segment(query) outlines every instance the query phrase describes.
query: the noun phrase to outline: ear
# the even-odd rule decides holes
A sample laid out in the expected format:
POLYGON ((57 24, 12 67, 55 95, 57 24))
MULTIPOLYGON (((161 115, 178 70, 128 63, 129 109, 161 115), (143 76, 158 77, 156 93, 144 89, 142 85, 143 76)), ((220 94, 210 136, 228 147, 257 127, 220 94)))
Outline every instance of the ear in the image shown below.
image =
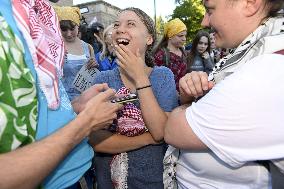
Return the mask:
POLYGON ((243 0, 245 3, 245 8, 243 10, 245 11, 245 15, 249 17, 254 15, 260 11, 261 8, 262 10, 263 6, 263 2, 264 4, 263 0, 243 0))
POLYGON ((146 43, 147 45, 151 45, 153 42, 153 37, 150 35, 149 35, 146 40, 147 40, 146 43))

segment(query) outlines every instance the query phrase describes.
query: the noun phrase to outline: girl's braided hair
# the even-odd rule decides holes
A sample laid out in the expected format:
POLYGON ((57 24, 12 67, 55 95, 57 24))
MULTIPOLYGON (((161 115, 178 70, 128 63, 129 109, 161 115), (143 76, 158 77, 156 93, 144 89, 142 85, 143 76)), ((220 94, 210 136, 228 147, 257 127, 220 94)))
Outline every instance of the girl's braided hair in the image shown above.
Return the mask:
POLYGON ((145 61, 147 66, 152 67, 154 66, 154 60, 152 52, 153 51, 153 47, 156 41, 156 37, 155 26, 153 21, 145 12, 138 8, 130 7, 125 9, 124 9, 119 13, 126 11, 131 11, 135 13, 141 20, 143 22, 147 29, 149 34, 151 35, 153 39, 153 43, 150 45, 148 45, 145 54, 145 61))

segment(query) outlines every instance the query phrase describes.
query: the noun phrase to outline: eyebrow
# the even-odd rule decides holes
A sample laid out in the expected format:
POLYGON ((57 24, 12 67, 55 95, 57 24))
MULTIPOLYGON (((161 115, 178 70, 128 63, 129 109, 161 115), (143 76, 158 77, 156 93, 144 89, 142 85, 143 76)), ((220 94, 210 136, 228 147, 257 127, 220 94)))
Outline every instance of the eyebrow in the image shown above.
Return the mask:
MULTIPOLYGON (((127 20, 128 23, 130 21, 137 22, 136 20, 129 20, 131 19, 127 20)), ((114 23, 119 22, 117 19, 115 22, 114 20, 114 23)))

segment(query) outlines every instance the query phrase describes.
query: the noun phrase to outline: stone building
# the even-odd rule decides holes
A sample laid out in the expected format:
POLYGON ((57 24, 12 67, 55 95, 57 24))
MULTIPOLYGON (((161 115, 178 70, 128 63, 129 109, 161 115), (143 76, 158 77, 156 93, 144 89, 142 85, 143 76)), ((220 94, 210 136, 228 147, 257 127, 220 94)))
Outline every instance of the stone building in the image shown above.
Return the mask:
POLYGON ((90 23, 94 18, 105 27, 111 24, 115 19, 118 13, 121 9, 102 0, 95 0, 91 2, 74 5, 73 2, 73 0, 60 0, 59 2, 55 3, 56 5, 61 6, 76 6, 80 8, 83 19, 88 23, 90 23))
POLYGON ((73 6, 73 0, 60 0, 56 3, 49 2, 51 3, 51 4, 59 6, 73 6))
POLYGON ((90 2, 87 3, 75 5, 78 6, 80 8, 82 15, 87 23, 90 23, 93 19, 95 17, 97 21, 104 25, 104 27, 106 27, 111 24, 113 23, 113 22, 116 18, 118 14, 118 13, 121 9, 106 2, 102 0, 98 0, 90 2))

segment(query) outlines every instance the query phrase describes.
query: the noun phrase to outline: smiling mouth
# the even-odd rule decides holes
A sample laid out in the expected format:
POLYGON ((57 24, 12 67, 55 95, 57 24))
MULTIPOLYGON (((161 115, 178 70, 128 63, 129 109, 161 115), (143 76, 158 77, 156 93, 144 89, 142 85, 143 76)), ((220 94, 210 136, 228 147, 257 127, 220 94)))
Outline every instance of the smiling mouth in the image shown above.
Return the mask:
POLYGON ((129 44, 129 40, 125 39, 117 39, 117 41, 116 41, 118 45, 121 44, 125 46, 127 46, 129 44))

